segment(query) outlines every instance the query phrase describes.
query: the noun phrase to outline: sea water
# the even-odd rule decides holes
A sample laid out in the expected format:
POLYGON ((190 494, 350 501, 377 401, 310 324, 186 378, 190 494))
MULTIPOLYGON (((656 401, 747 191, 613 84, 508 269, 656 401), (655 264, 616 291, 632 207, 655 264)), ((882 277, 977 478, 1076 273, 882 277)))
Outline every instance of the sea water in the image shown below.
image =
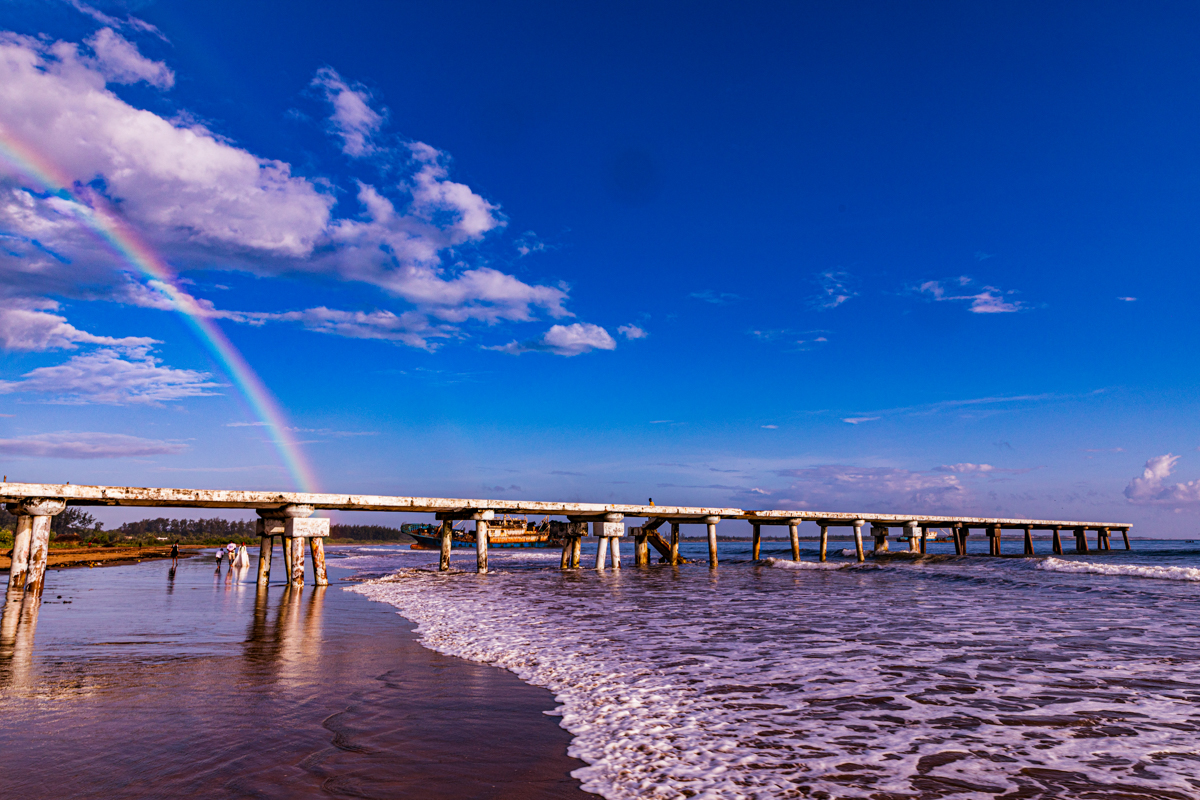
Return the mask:
POLYGON ((806 543, 802 562, 793 562, 785 545, 765 544, 762 561, 750 561, 749 545, 722 542, 720 569, 707 568, 704 545, 685 544, 682 552, 700 563, 637 569, 627 561, 623 569, 559 571, 557 551, 492 551, 490 575, 473 573, 474 552, 455 551, 451 573, 436 572, 437 553, 367 547, 342 563, 379 576, 356 588, 417 623, 422 642, 436 651, 507 668, 525 681, 554 691, 562 726, 574 736, 570 752, 588 764, 574 773, 585 789, 610 798, 1063 798, 1196 798, 1200 793, 1200 548, 1192 543, 1134 541, 1135 550, 1055 557, 889 556, 859 564, 838 550, 822 565, 806 543))

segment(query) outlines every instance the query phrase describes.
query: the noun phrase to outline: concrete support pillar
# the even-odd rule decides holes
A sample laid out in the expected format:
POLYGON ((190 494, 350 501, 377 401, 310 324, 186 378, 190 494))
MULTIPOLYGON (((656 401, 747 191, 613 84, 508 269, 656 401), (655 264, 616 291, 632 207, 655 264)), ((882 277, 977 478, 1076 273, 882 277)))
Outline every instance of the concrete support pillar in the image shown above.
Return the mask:
POLYGON ((256 530, 260 537, 260 553, 257 586, 269 585, 271 559, 274 537, 279 536, 283 550, 286 579, 289 586, 302 587, 304 582, 305 539, 315 539, 309 548, 313 551, 314 585, 328 585, 325 567, 323 540, 318 545, 317 541, 329 535, 329 519, 309 519, 316 510, 311 505, 289 504, 275 508, 257 509, 260 518, 256 524, 256 530))
POLYGON ((289 586, 299 588, 304 586, 304 568, 305 564, 304 539, 299 537, 284 538, 285 546, 290 552, 289 586))
POLYGON ((998 526, 994 526, 988 530, 990 549, 991 555, 996 556, 1002 555, 1001 543, 1002 539, 1002 529, 998 526))
POLYGON ((581 565, 581 558, 582 538, 579 536, 575 536, 571 539, 572 543, 571 568, 578 569, 581 565))
MULTIPOLYGON (((14 544, 11 558, 10 577, 8 587, 10 591, 23 592, 28 579, 30 550, 33 526, 33 517, 26 515, 17 515, 16 520, 16 529, 14 533, 14 544)), ((14 507, 10 505, 10 511, 15 511, 14 507)), ((13 615, 14 621, 18 615, 13 615)))
POLYGON ((854 532, 856 555, 858 562, 865 562, 865 556, 862 533, 862 527, 866 524, 864 520, 854 520, 854 532))
POLYGON ((828 527, 823 524, 820 527, 819 558, 820 562, 826 562, 827 558, 828 534, 828 527))
POLYGON ((573 537, 564 537, 563 539, 561 556, 560 561, 560 569, 565 570, 570 567, 573 544, 573 537))
POLYGON ((477 571, 480 575, 488 573, 488 522, 484 519, 476 519, 476 526, 477 571))
POLYGON ((1052 552, 1056 555, 1063 555, 1063 549, 1061 537, 1061 528, 1055 526, 1053 529, 1052 552))
POLYGON ((314 586, 327 586, 329 583, 327 575, 323 541, 323 537, 310 537, 309 541, 314 573, 314 586))
POLYGON ((752 560, 759 560, 760 556, 761 538, 761 526, 757 523, 752 523, 752 560))
POLYGON ((1122 528, 1121 530, 1124 542, 1125 550, 1130 550, 1129 530, 1126 528, 1122 528))
POLYGON ((593 520, 592 525, 592 533, 598 540, 596 569, 603 569, 608 552, 611 546, 613 554, 612 559, 612 565, 615 570, 620 568, 619 538, 625 534, 625 527, 622 513, 609 513, 601 520, 593 520))
POLYGON ((598 540, 598 546, 596 556, 595 569, 600 570, 604 569, 607 558, 608 545, 609 541, 609 537, 600 537, 598 540))
POLYGON ((921 551, 921 543, 918 537, 923 536, 922 531, 915 521, 911 521, 905 524, 905 535, 908 540, 908 552, 911 554, 919 554, 921 551))
POLYGON ((442 520, 440 535, 440 548, 439 571, 448 571, 450 568, 450 559, 452 546, 453 520, 442 520))
POLYGON ((1032 533, 1031 528, 1027 527, 1024 530, 1024 555, 1035 555, 1033 544, 1032 533))
POLYGON ((920 540, 918 542, 919 546, 918 550, 921 555, 927 554, 927 530, 919 526, 916 530, 920 540))
POLYGON ((14 533, 14 545, 10 575, 10 589, 26 590, 33 598, 40 598, 44 588, 44 580, 48 559, 48 550, 52 517, 62 512, 66 507, 65 500, 57 498, 30 498, 8 506, 9 511, 17 517, 17 529, 14 533))
POLYGON ((871 530, 873 538, 873 553, 879 553, 888 552, 889 548, 888 541, 889 528, 872 524, 871 530))
POLYGON ((1106 527, 1098 530, 1098 550, 1111 551, 1110 536, 1110 529, 1106 527))
POLYGON ((635 566, 641 567, 645 567, 649 566, 649 554, 648 535, 640 528, 635 528, 634 544, 635 566))
POLYGON ((709 561, 710 568, 714 568, 718 566, 717 538, 716 531, 716 527, 720 520, 720 517, 710 516, 705 519, 707 530, 709 561))
POLYGON ((1076 550, 1081 553, 1088 553, 1089 551, 1086 534, 1087 528, 1078 528, 1075 530, 1076 540, 1076 550))
POLYGON ((679 564, 679 522, 670 522, 670 564, 674 566, 679 564))
POLYGON ((267 586, 269 583, 274 536, 260 534, 260 546, 257 579, 256 584, 259 586, 267 586))
POLYGON ((801 520, 789 520, 789 537, 793 561, 800 561, 800 551, 798 531, 798 526, 801 520))

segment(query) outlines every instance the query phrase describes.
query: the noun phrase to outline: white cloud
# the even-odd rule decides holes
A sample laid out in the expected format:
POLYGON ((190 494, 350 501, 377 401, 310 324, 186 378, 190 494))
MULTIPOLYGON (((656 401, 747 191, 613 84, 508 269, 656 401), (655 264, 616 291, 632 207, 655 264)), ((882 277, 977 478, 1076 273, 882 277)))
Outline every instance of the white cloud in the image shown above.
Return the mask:
POLYGON ((1132 504, 1147 505, 1164 505, 1178 507, 1194 505, 1200 503, 1200 479, 1184 483, 1167 484, 1166 480, 1173 472, 1176 464, 1181 457, 1169 453, 1164 455, 1153 457, 1146 462, 1142 475, 1131 480, 1124 491, 1126 497, 1132 504))
POLYGON ((842 421, 849 424, 855 425, 867 422, 879 420, 882 417, 876 416, 862 416, 858 417, 853 417, 843 418, 842 421))
POLYGON ((641 339, 650 336, 645 330, 638 326, 633 324, 626 324, 618 327, 617 331, 627 339, 632 340, 641 339))
POLYGON ((115 28, 125 28, 154 35, 165 40, 165 38, 155 26, 145 21, 135 17, 127 16, 123 19, 112 16, 78 0, 66 0, 69 4, 81 13, 87 15, 103 25, 115 28))
MULTIPOLYGON (((84 186, 102 178, 108 198, 120 205, 122 215, 160 240, 248 249, 268 254, 302 256, 310 253, 325 229, 333 199, 306 180, 293 177, 285 163, 262 159, 231 145, 197 124, 174 124, 154 114, 130 106, 106 88, 107 72, 121 65, 146 72, 150 67, 135 67, 131 55, 117 56, 122 46, 108 45, 113 62, 106 66, 80 56, 76 45, 64 42, 47 45, 33 38, 6 34, 0 37, 0 121, 9 136, 44 154, 51 154, 57 170, 70 180, 84 186)), ((61 199, 45 204, 61 213, 86 214, 87 208, 61 199)))
POLYGON ((26 351, 39 352, 56 349, 76 349, 79 344, 95 344, 125 347, 144 347, 157 343, 152 339, 145 337, 130 337, 118 338, 94 335, 78 329, 68 323, 64 317, 38 310, 0 307, 0 348, 11 351, 26 351))
POLYGON ((944 281, 926 281, 917 287, 916 292, 930 297, 935 301, 969 301, 969 310, 973 313, 1008 313, 1020 311, 1028 306, 1011 298, 1015 290, 1004 291, 992 286, 983 286, 973 293, 963 293, 972 291, 973 280, 964 275, 951 282, 956 284, 957 294, 954 290, 948 291, 944 281))
POLYGON ((595 349, 612 350, 616 349, 616 342, 606 330, 600 326, 588 323, 574 323, 570 325, 553 325, 541 339, 527 341, 523 343, 514 340, 506 345, 485 348, 516 355, 532 351, 543 351, 565 356, 573 356, 585 353, 595 349))
POLYGON ((157 404, 192 397, 214 395, 210 390, 220 385, 210 381, 207 373, 161 366, 160 360, 150 355, 147 348, 130 348, 123 351, 105 348, 93 352, 74 356, 63 364, 35 369, 27 373, 19 381, 0 381, 0 394, 20 392, 46 394, 57 402, 123 405, 132 404, 157 404))
POLYGON ((142 56, 135 46, 119 34, 106 27, 83 42, 93 50, 98 70, 106 77, 109 82, 127 84, 143 81, 159 89, 169 89, 174 83, 174 74, 164 63, 151 60, 142 56))
POLYGON ((1129 302, 1133 302, 1137 301, 1137 297, 1118 297, 1117 299, 1120 301, 1129 302))
POLYGON ((773 430, 778 429, 778 426, 773 424, 767 424, 769 425, 765 425, 759 426, 764 429, 773 430))
MULTIPOLYGON (((106 215, 139 234, 182 269, 190 265, 244 269, 263 276, 321 273, 378 287, 412 308, 366 312, 363 319, 325 309, 289 312, 296 321, 333 334, 387 338, 421 347, 446 336, 461 336, 463 324, 567 318, 568 286, 533 285, 466 256, 465 250, 507 224, 498 206, 450 176, 448 155, 420 141, 385 150, 374 143, 386 116, 371 108, 369 95, 331 70, 320 70, 314 82, 334 106, 332 124, 348 153, 375 156, 391 182, 359 183, 349 216, 334 217, 334 181, 293 176, 289 164, 256 156, 183 116, 175 122, 128 104, 108 89, 108 82, 142 80, 163 88, 174 78, 166 65, 143 57, 132 44, 114 31, 117 21, 88 40, 95 58, 75 44, 0 33, 0 129, 53 166, 74 194, 46 193, 43 185, 6 162, 0 162, 0 224, 7 245, 0 254, 0 297, 23 298, 54 296, 110 300, 172 310, 178 303, 158 285, 129 278, 129 265, 96 244, 88 222, 106 215)), ((182 295, 190 312, 256 325, 279 317, 276 312, 220 311, 207 301, 182 295)))
POLYGON ((364 87, 348 85, 334 69, 326 67, 319 70, 311 83, 323 91, 325 99, 334 107, 330 122, 334 132, 342 139, 344 152, 353 157, 363 157, 378 152, 371 138, 381 129, 386 115, 375 111, 370 104, 371 96, 364 87))
POLYGON ((820 274, 817 279, 820 290, 819 294, 813 299, 813 305, 819 308, 828 309, 837 307, 858 295, 850 286, 852 278, 848 272, 831 270, 820 274))
POLYGON ((941 465, 934 470, 940 472, 961 473, 982 473, 991 472, 996 469, 992 465, 986 464, 978 464, 966 462, 948 465, 941 465))
POLYGON ((844 511, 847 504, 855 504, 865 511, 886 509, 895 513, 903 513, 903 509, 920 510, 944 509, 961 506, 967 495, 957 476, 879 467, 859 467, 840 465, 820 465, 812 467, 777 471, 778 476, 793 479, 788 489, 776 492, 764 492, 760 488, 755 494, 768 496, 773 503, 800 508, 837 508, 844 511))
POLYGON ((81 459, 120 458, 181 453, 187 449, 185 443, 148 439, 122 434, 62 431, 10 439, 0 439, 0 453, 19 456, 81 459))

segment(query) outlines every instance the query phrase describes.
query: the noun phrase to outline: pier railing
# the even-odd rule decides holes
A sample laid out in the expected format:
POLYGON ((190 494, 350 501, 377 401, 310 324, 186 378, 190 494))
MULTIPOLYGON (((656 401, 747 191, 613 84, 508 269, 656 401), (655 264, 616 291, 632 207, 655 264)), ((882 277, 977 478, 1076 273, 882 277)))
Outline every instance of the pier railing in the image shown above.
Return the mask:
POLYGON ((569 523, 562 550, 561 566, 565 569, 580 567, 581 539, 591 533, 598 541, 596 568, 621 568, 620 542, 626 535, 626 518, 643 518, 644 524, 628 529, 634 541, 634 565, 649 566, 649 547, 656 549, 666 563, 679 564, 679 530, 682 525, 706 525, 710 567, 718 566, 716 527, 722 520, 743 520, 751 523, 753 558, 759 558, 762 526, 788 526, 793 559, 800 560, 798 526, 804 522, 815 522, 820 529, 819 560, 826 561, 829 528, 852 527, 858 561, 866 559, 863 530, 869 524, 874 553, 887 552, 890 529, 900 528, 900 541, 907 540, 907 553, 926 553, 926 528, 949 528, 957 555, 966 554, 966 542, 973 529, 987 532, 990 555, 1002 555, 1003 531, 1023 531, 1023 555, 1034 555, 1032 531, 1053 531, 1053 553, 1063 554, 1061 531, 1072 531, 1078 552, 1089 552, 1087 532, 1096 531, 1096 550, 1109 551, 1111 533, 1118 530, 1129 550, 1129 523, 904 514, 666 506, 255 491, 93 486, 62 484, 0 483, 0 499, 17 518, 9 587, 42 592, 51 518, 69 506, 95 506, 248 509, 258 512, 257 530, 260 537, 259 583, 268 582, 274 537, 281 537, 289 584, 303 585, 306 539, 310 545, 315 583, 326 585, 323 539, 329 535, 329 520, 310 517, 317 510, 431 513, 441 522, 441 570, 449 569, 452 529, 454 521, 474 521, 478 572, 487 573, 488 523, 497 514, 528 514, 566 517, 569 523), (669 539, 658 531, 669 524, 669 539))

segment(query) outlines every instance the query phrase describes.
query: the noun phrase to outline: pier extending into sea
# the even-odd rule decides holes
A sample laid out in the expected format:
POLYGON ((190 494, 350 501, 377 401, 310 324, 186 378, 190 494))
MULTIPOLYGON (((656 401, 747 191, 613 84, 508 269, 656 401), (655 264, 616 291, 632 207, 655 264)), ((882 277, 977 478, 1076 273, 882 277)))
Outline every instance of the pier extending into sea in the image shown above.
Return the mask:
POLYGON ((752 556, 758 559, 763 526, 788 526, 793 560, 800 560, 798 525, 813 521, 820 529, 819 561, 826 561, 830 528, 853 527, 856 558, 865 561, 864 528, 869 527, 872 553, 887 552, 893 529, 910 554, 925 554, 928 529, 950 529, 956 554, 967 554, 967 540, 974 530, 987 533, 990 555, 1003 556, 1004 533, 1023 534, 1021 555, 1035 555, 1033 531, 1052 531, 1052 553, 1063 554, 1062 532, 1074 535, 1076 552, 1090 552, 1088 533, 1095 532, 1095 551, 1111 551, 1111 535, 1120 532, 1126 550, 1130 549, 1129 523, 974 517, 696 507, 277 492, 12 483, 0 483, 0 499, 18 519, 8 588, 42 593, 47 560, 51 518, 71 506, 245 509, 257 511, 260 548, 257 583, 264 586, 269 580, 274 539, 280 537, 289 585, 304 585, 306 540, 312 561, 314 584, 327 585, 323 539, 329 536, 329 519, 312 517, 317 510, 401 512, 433 514, 440 523, 441 570, 449 570, 453 525, 457 521, 474 521, 478 573, 488 572, 488 523, 499 515, 540 515, 566 518, 556 527, 562 543, 561 568, 580 568, 582 539, 590 535, 598 540, 595 569, 621 568, 621 539, 633 538, 634 566, 650 566, 650 548, 657 550, 662 563, 679 564, 680 527, 688 524, 707 527, 709 567, 718 567, 717 525, 726 520, 744 520, 752 525, 752 556), (641 526, 626 526, 629 519, 645 519, 641 526))

